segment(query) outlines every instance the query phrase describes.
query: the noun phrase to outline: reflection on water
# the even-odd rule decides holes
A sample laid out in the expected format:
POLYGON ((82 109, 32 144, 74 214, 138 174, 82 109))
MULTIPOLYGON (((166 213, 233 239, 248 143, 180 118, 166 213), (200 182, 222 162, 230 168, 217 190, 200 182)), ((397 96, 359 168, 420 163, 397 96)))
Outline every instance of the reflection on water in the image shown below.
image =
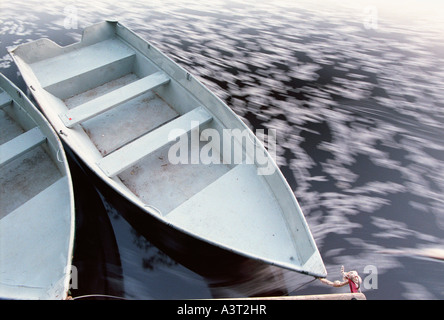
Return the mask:
MULTIPOLYGON (((278 138, 277 161, 299 200, 332 280, 340 279, 340 265, 356 270, 365 278, 365 266, 377 266, 379 288, 364 290, 368 298, 417 298, 444 299, 444 266, 442 260, 429 258, 428 250, 444 249, 444 148, 442 127, 444 123, 444 24, 442 3, 434 1, 385 2, 381 1, 326 1, 321 3, 309 1, 254 1, 220 0, 198 5, 185 0, 175 1, 134 1, 129 4, 100 1, 53 2, 17 1, 1 1, 0 48, 0 70, 24 90, 24 84, 5 48, 42 37, 48 37, 63 45, 79 40, 82 27, 104 20, 116 18, 150 41, 197 77, 220 97, 253 129, 276 129, 278 138)), ((270 267, 260 271, 250 270, 242 280, 211 283, 172 260, 134 232, 118 214, 108 206, 108 213, 118 244, 123 273, 124 294, 131 298, 208 297, 290 292, 304 284, 291 273, 270 267)), ((301 294, 339 292, 313 282, 297 291, 301 294)))

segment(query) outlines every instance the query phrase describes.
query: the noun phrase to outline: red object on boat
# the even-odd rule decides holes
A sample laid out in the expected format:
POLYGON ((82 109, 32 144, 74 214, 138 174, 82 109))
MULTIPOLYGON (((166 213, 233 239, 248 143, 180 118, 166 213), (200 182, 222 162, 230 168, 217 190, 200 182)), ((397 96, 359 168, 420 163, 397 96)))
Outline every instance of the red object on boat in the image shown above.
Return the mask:
POLYGON ((350 279, 348 279, 348 281, 351 293, 358 293, 359 291, 359 290, 355 283, 350 279))

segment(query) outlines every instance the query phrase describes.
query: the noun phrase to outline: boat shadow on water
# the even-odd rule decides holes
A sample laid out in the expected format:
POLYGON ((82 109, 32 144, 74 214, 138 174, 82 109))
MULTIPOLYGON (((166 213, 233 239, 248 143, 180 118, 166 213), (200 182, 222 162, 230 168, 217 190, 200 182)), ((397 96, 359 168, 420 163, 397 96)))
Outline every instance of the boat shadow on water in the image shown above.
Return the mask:
POLYGON ((73 258, 73 270, 71 278, 71 288, 70 292, 73 297, 87 296, 91 299, 97 298, 91 295, 92 293, 97 294, 113 296, 121 296, 124 291, 121 262, 118 247, 112 226, 105 208, 97 191, 82 167, 76 160, 72 153, 66 145, 64 145, 71 170, 75 197, 76 221, 76 233, 73 258))

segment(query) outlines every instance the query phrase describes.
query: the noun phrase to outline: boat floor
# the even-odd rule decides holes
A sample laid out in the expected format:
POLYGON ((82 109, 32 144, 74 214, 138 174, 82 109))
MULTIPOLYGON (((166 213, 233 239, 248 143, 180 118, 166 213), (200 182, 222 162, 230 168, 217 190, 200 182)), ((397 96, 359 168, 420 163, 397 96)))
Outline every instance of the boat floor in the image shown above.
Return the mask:
MULTIPOLYGON (((38 146, 15 159, 0 168, 0 198, 8 201, 0 201, 0 219, 23 204, 30 199, 51 185, 62 177, 62 175, 53 161, 44 150, 42 146, 38 146)), ((0 145, 16 137, 25 132, 4 110, 0 109, 0 124, 1 132, 0 145)))
MULTIPOLYGON (((160 211, 161 215, 165 216, 172 210, 184 202, 230 170, 230 166, 223 164, 210 164, 206 165, 202 164, 180 164, 171 164, 168 157, 169 148, 165 147, 151 154, 130 168, 119 174, 120 180, 135 194, 145 203, 160 211)), ((203 143, 199 146, 188 146, 188 154, 190 157, 193 152, 200 152, 203 143)))
POLYGON ((277 260, 292 263, 299 261, 295 248, 291 245, 293 241, 288 230, 279 205, 275 198, 270 195, 269 187, 257 174, 255 165, 240 164, 235 167, 166 215, 166 220, 177 225, 194 232, 202 237, 245 252, 253 252, 262 257, 272 257, 277 260))
POLYGON ((0 286, 0 295, 26 299, 52 295, 48 290, 50 285, 56 288, 56 282, 48 283, 48 279, 64 281, 64 276, 58 262, 63 262, 65 252, 60 248, 64 248, 68 245, 62 241, 53 241, 57 239, 67 239, 66 235, 69 231, 69 219, 62 208, 66 208, 66 200, 69 196, 69 191, 66 187, 66 176, 61 178, 4 217, 0 218, 0 231, 1 235, 0 248, 0 273, 1 277, 0 286))

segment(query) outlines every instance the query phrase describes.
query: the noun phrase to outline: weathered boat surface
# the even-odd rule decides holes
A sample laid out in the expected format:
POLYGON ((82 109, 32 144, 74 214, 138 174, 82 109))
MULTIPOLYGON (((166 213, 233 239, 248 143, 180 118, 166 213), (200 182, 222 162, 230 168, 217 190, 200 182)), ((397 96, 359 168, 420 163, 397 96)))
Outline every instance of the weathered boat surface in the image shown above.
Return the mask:
POLYGON ((66 299, 70 281, 72 252, 74 236, 74 204, 72 183, 66 157, 60 140, 50 124, 23 93, 1 74, 0 79, 0 186, 0 298, 9 299, 66 299))
POLYGON ((326 277, 326 270, 303 214, 291 189, 265 147, 234 112, 195 78, 149 43, 118 22, 104 22, 86 28, 79 42, 63 47, 45 38, 18 46, 10 52, 29 88, 49 120, 74 152, 104 181, 126 199, 157 219, 174 228, 211 244, 248 257, 314 276, 326 277), (232 138, 230 148, 220 145, 212 150, 212 160, 216 155, 221 161, 194 161, 192 155, 202 155, 208 146, 204 141, 193 143, 193 134, 205 136, 206 129, 212 129, 222 137, 226 134, 225 128, 249 133, 241 138, 232 138), (185 135, 188 140, 188 160, 194 164, 181 163, 175 164, 169 160, 169 150, 185 135), (273 174, 257 174, 264 165, 255 159, 258 150, 267 157, 266 166, 271 166, 273 174), (225 161, 234 149, 242 151, 243 162, 225 161))

